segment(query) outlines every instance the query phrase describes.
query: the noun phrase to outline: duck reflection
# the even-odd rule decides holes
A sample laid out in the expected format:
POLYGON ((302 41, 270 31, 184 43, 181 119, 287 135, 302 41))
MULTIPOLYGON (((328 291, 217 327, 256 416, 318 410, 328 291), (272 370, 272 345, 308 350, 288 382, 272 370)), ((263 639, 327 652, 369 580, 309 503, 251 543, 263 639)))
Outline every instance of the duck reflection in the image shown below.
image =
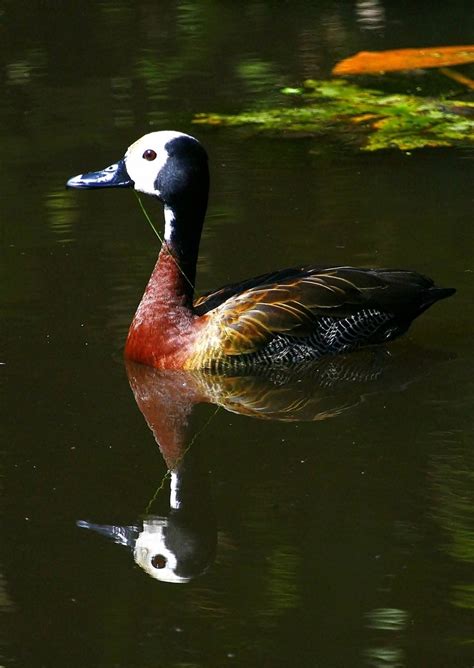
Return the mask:
POLYGON ((279 421, 316 421, 333 417, 361 402, 365 395, 375 390, 374 381, 384 378, 397 386, 401 379, 390 354, 380 348, 368 354, 364 351, 357 354, 325 358, 313 364, 290 368, 275 366, 271 368, 254 369, 252 373, 218 375, 204 371, 162 371, 128 361, 126 365, 129 381, 137 403, 157 441, 168 465, 178 460, 182 453, 183 433, 194 405, 201 403, 214 404, 228 411, 255 418, 279 421), (395 371, 395 377, 389 378, 390 371, 395 371))
MULTIPOLYGON (((137 404, 154 436, 169 472, 169 511, 167 516, 146 514, 141 521, 131 526, 104 525, 83 521, 76 523, 80 527, 90 529, 112 539, 115 543, 129 547, 132 551, 135 562, 153 578, 169 583, 185 583, 204 573, 213 561, 215 555, 217 531, 210 494, 209 473, 202 467, 198 448, 191 448, 187 442, 188 422, 194 405, 204 399, 195 393, 194 386, 185 374, 159 373, 148 367, 127 362, 126 367, 131 387, 137 404)), ((165 485, 165 479, 159 487, 159 492, 165 485)))
POLYGON ((81 521, 76 524, 80 527, 90 529, 111 539, 118 544, 126 546, 131 549, 135 561, 149 576, 161 581, 173 583, 186 583, 205 572, 214 559, 216 546, 217 530, 209 491, 210 487, 207 472, 203 470, 198 457, 198 450, 190 448, 170 469, 170 487, 169 512, 166 517, 155 515, 145 515, 141 521, 131 526, 104 525, 81 521))
POLYGON ((194 405, 202 403, 212 403, 229 411, 261 419, 287 421, 314 421, 332 418, 366 400, 371 393, 402 389, 426 370, 427 357, 415 367, 412 360, 395 358, 385 350, 377 350, 324 359, 315 364, 298 369, 272 368, 251 376, 246 375, 220 376, 205 372, 161 371, 128 361, 126 367, 130 385, 137 404, 154 436, 169 472, 169 511, 166 516, 146 514, 141 521, 131 526, 104 525, 80 520, 77 526, 95 531, 132 550, 135 562, 154 579, 173 583, 185 583, 204 573, 213 562, 216 550, 217 531, 210 491, 209 473, 201 463, 198 448, 191 445, 199 434, 189 437, 188 428, 194 405))

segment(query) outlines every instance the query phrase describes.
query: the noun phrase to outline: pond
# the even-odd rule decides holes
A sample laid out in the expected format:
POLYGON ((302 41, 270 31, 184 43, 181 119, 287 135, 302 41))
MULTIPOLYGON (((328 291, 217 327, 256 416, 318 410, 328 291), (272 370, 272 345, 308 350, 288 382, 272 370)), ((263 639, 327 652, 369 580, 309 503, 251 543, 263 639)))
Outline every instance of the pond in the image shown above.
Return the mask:
MULTIPOLYGON (((474 358, 472 347, 474 274, 472 208, 474 153, 472 147, 364 153, 326 137, 255 136, 248 130, 193 125, 195 113, 234 113, 281 104, 280 88, 300 85, 307 78, 326 79, 337 61, 361 50, 464 44, 472 40, 472 15, 465 2, 400 4, 389 0, 302 2, 101 1, 82 5, 20 0, 0 8, 2 94, 0 101, 2 211, 1 256, 1 435, 0 664, 6 666, 69 667, 349 666, 466 667, 474 665, 474 456, 473 452, 474 358), (198 264, 198 293, 285 266, 316 264, 413 268, 458 291, 426 312, 404 337, 388 346, 322 361, 309 376, 290 378, 280 372, 257 378, 172 377, 123 361, 122 346, 160 246, 130 190, 66 191, 63 185, 71 175, 112 164, 142 133, 171 128, 197 135, 210 154, 211 193, 198 264), (167 535, 167 563, 149 551, 167 535)), ((463 86, 433 71, 393 75, 381 83, 387 90, 468 99, 463 86)), ((144 199, 148 212, 162 230, 160 206, 144 199)))

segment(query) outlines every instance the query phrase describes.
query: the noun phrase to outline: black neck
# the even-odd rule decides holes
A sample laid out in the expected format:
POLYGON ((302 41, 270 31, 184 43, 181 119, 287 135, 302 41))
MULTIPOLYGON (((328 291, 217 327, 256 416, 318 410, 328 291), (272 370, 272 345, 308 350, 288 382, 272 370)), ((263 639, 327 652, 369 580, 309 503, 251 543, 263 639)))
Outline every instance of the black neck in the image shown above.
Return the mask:
POLYGON ((164 205, 166 225, 165 236, 169 249, 190 283, 194 286, 199 245, 207 205, 209 186, 209 175, 206 152, 196 140, 184 136, 167 143, 168 159, 159 172, 155 182, 155 189, 164 205))
POLYGON ((165 207, 169 210, 164 215, 168 219, 166 225, 168 235, 166 242, 181 270, 194 288, 196 275, 196 267, 198 256, 200 240, 207 206, 207 191, 198 193, 194 193, 194 197, 188 197, 165 207))
POLYGON ((202 229, 207 206, 209 183, 207 173, 198 181, 188 185, 185 191, 181 191, 177 197, 171 197, 165 204, 165 214, 167 238, 167 245, 186 277, 194 288, 196 280, 196 268, 202 229))

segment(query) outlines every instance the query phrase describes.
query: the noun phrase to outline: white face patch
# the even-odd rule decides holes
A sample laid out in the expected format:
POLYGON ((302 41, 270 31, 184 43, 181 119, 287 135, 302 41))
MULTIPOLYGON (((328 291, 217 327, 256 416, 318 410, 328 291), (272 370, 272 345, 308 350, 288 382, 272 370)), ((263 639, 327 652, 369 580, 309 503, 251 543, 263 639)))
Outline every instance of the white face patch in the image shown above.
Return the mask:
POLYGON ((155 183, 157 176, 168 160, 169 154, 165 147, 170 141, 183 136, 193 138, 186 134, 174 131, 159 131, 145 135, 132 144, 128 149, 124 159, 127 171, 130 177, 134 182, 137 191, 152 195, 158 196, 161 194, 156 190, 155 183), (157 157, 150 161, 143 157, 146 151, 154 151, 157 157))

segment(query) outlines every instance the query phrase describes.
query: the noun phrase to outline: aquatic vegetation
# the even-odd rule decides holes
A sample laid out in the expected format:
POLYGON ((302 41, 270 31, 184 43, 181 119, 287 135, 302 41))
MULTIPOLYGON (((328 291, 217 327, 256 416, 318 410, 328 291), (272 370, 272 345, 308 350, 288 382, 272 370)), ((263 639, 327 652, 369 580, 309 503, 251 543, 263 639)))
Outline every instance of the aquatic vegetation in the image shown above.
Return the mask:
POLYGON ((306 80, 301 88, 284 88, 281 93, 292 99, 293 105, 229 115, 206 113, 195 115, 194 123, 222 126, 251 126, 254 132, 289 135, 326 136, 354 145, 366 151, 394 148, 404 150, 433 146, 471 145, 474 141, 474 103, 428 98, 404 94, 388 94, 381 91, 361 87, 342 79, 324 81, 306 80))

